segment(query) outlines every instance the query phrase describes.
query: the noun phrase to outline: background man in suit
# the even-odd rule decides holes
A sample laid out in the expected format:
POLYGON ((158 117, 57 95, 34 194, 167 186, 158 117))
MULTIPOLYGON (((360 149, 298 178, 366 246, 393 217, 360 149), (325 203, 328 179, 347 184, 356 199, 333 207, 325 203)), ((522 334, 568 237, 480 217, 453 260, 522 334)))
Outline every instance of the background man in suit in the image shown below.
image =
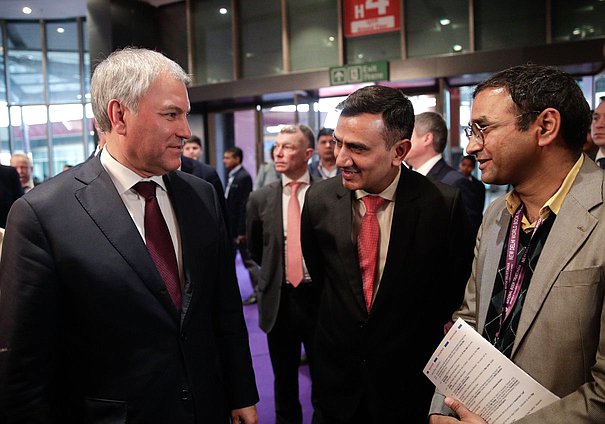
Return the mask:
POLYGON ((443 152, 446 146, 448 133, 446 123, 440 114, 433 112, 425 112, 416 116, 414 128, 411 139, 412 146, 404 161, 416 172, 460 189, 463 201, 474 236, 477 231, 481 222, 484 204, 475 196, 472 184, 464 176, 446 163, 443 157, 443 152))
POLYGON ((412 103, 398 90, 380 86, 369 86, 354 92, 339 107, 342 111, 334 133, 336 144, 335 152, 342 177, 316 183, 308 190, 302 216, 302 244, 304 256, 313 282, 320 286, 321 294, 318 316, 314 364, 316 415, 319 423, 367 423, 406 422, 419 423, 427 419, 422 408, 429 405, 433 389, 422 374, 422 368, 443 334, 443 325, 450 318, 441 307, 454 311, 456 299, 462 299, 464 283, 470 272, 472 249, 465 212, 457 189, 428 179, 400 165, 409 150, 414 118, 412 103), (412 412, 403 414, 404 404, 412 412))
MULTIPOLYGON (((605 291, 605 236, 604 173, 581 152, 590 122, 589 106, 573 77, 555 68, 526 64, 503 71, 476 86, 472 108, 468 152, 477 156, 484 181, 491 184, 511 184, 515 190, 491 204, 486 212, 475 249, 476 255, 463 306, 455 315, 464 319, 522 369, 562 399, 516 422, 520 424, 556 423, 593 424, 605 422, 604 372, 605 314, 603 295, 605 291), (507 251, 518 251, 517 257, 508 258, 507 251), (505 292, 510 293, 506 307, 503 301, 505 292)), ((446 404, 453 407, 464 423, 485 423, 458 403, 446 399, 446 404)), ((430 418, 433 424, 456 423, 456 418, 435 415, 430 418)), ((433 412, 446 413, 441 396, 435 395, 433 412)))
POLYGON ((194 135, 185 141, 183 148, 183 155, 187 157, 196 161, 199 161, 204 152, 202 146, 200 138, 194 135))
POLYGON ((107 144, 98 156, 60 175, 16 201, 10 214, 0 272, 0 421, 14 423, 90 423, 121 422, 144 423, 227 423, 231 414, 235 422, 257 423, 255 404, 258 400, 237 284, 227 235, 216 196, 210 185, 200 179, 178 171, 183 139, 191 136, 186 116, 190 106, 186 88, 189 78, 179 65, 157 52, 141 49, 127 49, 113 53, 95 68, 91 83, 93 111, 102 131, 106 132, 107 144))
POLYGON ((258 266, 250 257, 247 246, 246 233, 246 207, 249 196, 252 191, 252 180, 250 175, 242 165, 243 157, 243 151, 239 148, 234 146, 228 149, 224 152, 223 161, 225 168, 229 171, 228 178, 225 190, 226 203, 229 219, 229 229, 237 250, 239 250, 242 260, 248 272, 253 290, 252 295, 243 302, 247 305, 252 304, 257 302, 258 266))
POLYGON ((10 165, 16 169, 19 176, 19 179, 24 192, 26 193, 39 183, 35 183, 33 177, 33 166, 29 156, 23 153, 16 153, 11 156, 10 165))
MULTIPOLYGON (((181 157, 181 171, 191 174, 203 179, 211 184, 214 188, 218 196, 218 200, 220 204, 224 220, 229 229, 229 218, 227 211, 223 186, 216 170, 210 165, 188 157, 183 154, 181 157)), ((192 144, 197 145, 195 142, 187 144, 192 144)))
POLYGON ((592 115, 592 121, 590 131, 594 143, 599 149, 596 154, 595 160, 603 170, 605 167, 605 102, 601 97, 601 101, 595 110, 592 115))
POLYGON ((276 168, 282 175, 281 179, 250 194, 248 205, 247 230, 250 255, 261 267, 258 295, 259 325, 267 334, 269 351, 275 377, 276 423, 302 423, 302 411, 298 394, 298 371, 302 342, 308 357, 311 370, 313 366, 313 340, 318 302, 318 287, 312 283, 302 257, 300 245, 300 213, 311 178, 307 169, 307 162, 313 153, 314 134, 309 127, 301 124, 284 126, 276 138, 274 155, 276 168))
POLYGON ((2 165, 0 165, 0 228, 6 228, 6 220, 10 209, 12 205, 17 199, 23 195, 23 189, 20 182, 18 173, 13 167, 2 165))
POLYGON ((339 173, 338 168, 336 165, 336 158, 334 154, 334 150, 333 129, 329 128, 323 128, 318 132, 316 149, 319 160, 314 160, 309 166, 309 171, 312 177, 318 180, 331 178, 335 176, 339 173))
POLYGON ((474 177, 472 174, 476 167, 476 158, 472 155, 467 155, 462 158, 459 165, 459 172, 468 179, 471 183, 473 188, 473 192, 478 204, 483 206, 484 208, 486 192, 485 186, 483 182, 474 177))

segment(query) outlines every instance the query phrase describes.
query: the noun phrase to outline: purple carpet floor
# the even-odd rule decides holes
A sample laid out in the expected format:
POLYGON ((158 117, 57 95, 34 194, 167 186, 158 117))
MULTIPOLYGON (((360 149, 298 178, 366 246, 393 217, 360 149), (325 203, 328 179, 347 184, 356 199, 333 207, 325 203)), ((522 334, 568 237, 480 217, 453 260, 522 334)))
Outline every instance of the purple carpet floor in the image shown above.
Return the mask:
MULTIPOLYGON (((273 373, 269 356, 266 335, 258 326, 258 312, 257 305, 244 306, 244 314, 249 334, 249 341, 260 399, 257 405, 259 424, 270 424, 275 423, 275 418, 273 384, 273 373)), ((303 410, 303 424, 311 424, 312 410, 310 398, 310 379, 308 365, 299 367, 299 383, 300 399, 303 410)), ((236 260, 236 269, 239 286, 242 299, 246 299, 252 292, 249 276, 238 253, 236 260)))

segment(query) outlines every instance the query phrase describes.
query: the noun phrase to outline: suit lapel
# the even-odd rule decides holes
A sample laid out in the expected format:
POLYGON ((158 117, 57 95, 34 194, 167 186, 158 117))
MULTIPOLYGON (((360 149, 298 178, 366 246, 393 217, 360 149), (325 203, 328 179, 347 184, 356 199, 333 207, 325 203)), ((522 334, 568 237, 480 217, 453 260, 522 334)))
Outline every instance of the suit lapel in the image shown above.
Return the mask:
POLYGON ((492 296, 493 289, 499 265, 500 258, 504 243, 506 238, 511 217, 502 202, 502 208, 498 207, 498 210, 495 223, 485 227, 481 234, 479 258, 486 258, 483 263, 478 265, 477 270, 476 280, 479 284, 477 320, 476 326, 479 333, 482 333, 492 296))
POLYGON ((109 175, 101 165, 99 156, 84 163, 74 177, 86 185, 77 190, 73 194, 111 244, 138 275, 146 286, 171 314, 176 315, 175 307, 139 233, 109 175))
MULTIPOLYGON (((412 234, 416 233, 416 227, 419 213, 420 213, 416 200, 420 195, 418 187, 410 183, 408 170, 402 167, 400 179, 396 191, 395 202, 389 239, 389 243, 385 265, 379 287, 374 302, 373 308, 379 308, 384 299, 388 299, 390 295, 390 291, 393 286, 393 277, 400 279, 402 275, 405 275, 405 258, 414 257, 410 252, 410 244, 413 239, 412 234)), ((418 288, 414 283, 408 286, 412 289, 418 288)))
POLYGON ((599 221, 589 211, 603 202, 602 196, 603 174, 586 156, 584 164, 564 202, 549 234, 533 276, 523 308, 511 356, 515 354, 523 339, 537 315, 553 285, 561 271, 582 246, 599 221))
POLYGON ((363 292, 362 282, 359 267, 359 261, 356 248, 356 244, 352 239, 352 201, 354 194, 343 186, 339 184, 335 192, 335 199, 332 210, 332 218, 331 220, 334 224, 335 239, 337 244, 337 251, 342 264, 341 268, 345 274, 345 279, 348 283, 355 299, 360 309, 367 313, 363 292))
MULTIPOLYGON (((191 290, 191 301, 187 310, 190 310, 204 291, 202 287, 205 283, 204 278, 204 270, 213 265, 208 263, 207 258, 203 253, 212 242, 217 246, 218 231, 213 211, 208 210, 208 206, 199 200, 199 196, 193 195, 193 188, 175 172, 171 172, 164 177, 179 226, 184 277, 186 282, 189 282, 191 290)), ((191 315, 186 313, 185 320, 191 315)))

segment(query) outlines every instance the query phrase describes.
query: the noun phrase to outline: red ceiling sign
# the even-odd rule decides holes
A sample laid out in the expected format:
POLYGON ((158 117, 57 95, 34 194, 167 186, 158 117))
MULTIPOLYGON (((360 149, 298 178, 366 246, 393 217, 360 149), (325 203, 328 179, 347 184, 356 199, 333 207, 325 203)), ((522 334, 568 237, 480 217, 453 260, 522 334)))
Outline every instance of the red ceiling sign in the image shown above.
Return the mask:
POLYGON ((344 17, 345 37, 355 37, 386 32, 396 31, 400 29, 400 0, 344 0, 344 17))

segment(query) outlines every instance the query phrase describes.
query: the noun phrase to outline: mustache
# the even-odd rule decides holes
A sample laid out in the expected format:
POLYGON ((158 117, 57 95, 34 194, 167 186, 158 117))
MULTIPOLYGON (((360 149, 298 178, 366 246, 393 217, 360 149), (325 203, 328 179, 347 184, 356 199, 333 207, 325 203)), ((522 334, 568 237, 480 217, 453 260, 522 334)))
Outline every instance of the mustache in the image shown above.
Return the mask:
POLYGON ((358 173, 360 169, 355 166, 350 166, 348 167, 340 167, 341 171, 344 172, 353 172, 358 173))

